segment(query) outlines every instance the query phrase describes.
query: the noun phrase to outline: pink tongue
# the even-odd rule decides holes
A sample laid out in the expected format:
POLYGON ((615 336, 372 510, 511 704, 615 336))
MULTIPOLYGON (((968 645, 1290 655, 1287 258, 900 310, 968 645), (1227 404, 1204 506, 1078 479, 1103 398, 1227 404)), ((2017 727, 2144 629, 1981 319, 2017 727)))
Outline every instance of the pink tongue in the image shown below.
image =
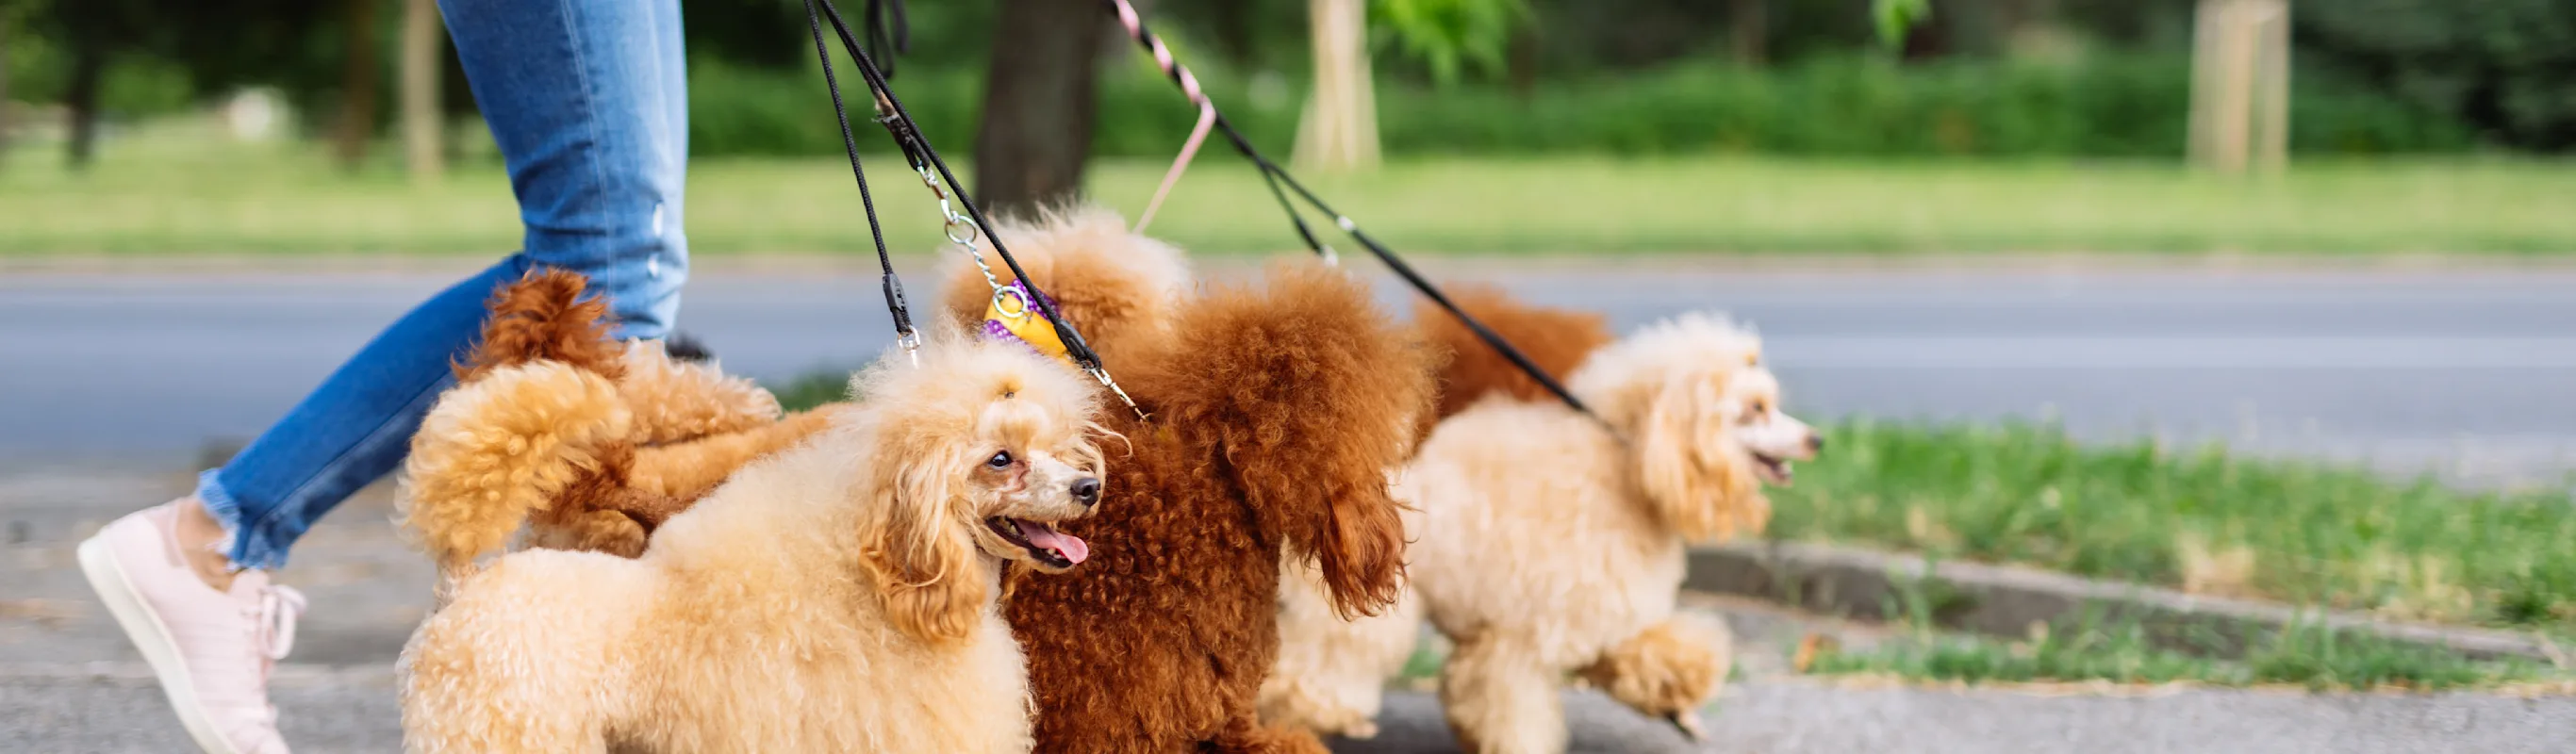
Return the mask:
POLYGON ((1051 550, 1071 563, 1081 564, 1088 556, 1088 544, 1079 538, 1059 532, 1046 525, 1015 520, 1023 537, 1033 545, 1051 550))

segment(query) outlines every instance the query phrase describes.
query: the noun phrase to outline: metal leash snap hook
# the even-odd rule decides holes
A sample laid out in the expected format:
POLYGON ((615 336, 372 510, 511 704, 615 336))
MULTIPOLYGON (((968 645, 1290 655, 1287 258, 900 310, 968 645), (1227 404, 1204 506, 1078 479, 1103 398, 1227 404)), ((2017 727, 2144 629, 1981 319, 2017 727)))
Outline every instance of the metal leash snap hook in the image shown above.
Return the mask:
POLYGON ((904 329, 898 336, 897 343, 904 349, 913 367, 920 367, 919 352, 922 341, 916 330, 904 329))
POLYGON ((994 290, 993 305, 994 309, 1004 316, 1016 320, 1026 318, 1031 310, 1027 301, 1016 287, 1004 286, 994 290))
POLYGON ((1114 380, 1104 369, 1095 363, 1083 367, 1084 371, 1110 390, 1126 405, 1135 412, 1140 421, 1149 421, 1150 417, 1114 380))

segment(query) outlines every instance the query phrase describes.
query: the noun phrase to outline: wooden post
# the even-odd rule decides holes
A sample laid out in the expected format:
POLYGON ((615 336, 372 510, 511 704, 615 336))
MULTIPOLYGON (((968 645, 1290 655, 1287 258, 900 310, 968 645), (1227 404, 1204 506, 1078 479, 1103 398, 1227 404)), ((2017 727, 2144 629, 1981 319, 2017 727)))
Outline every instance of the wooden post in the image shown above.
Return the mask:
POLYGON ((2288 158, 2290 89, 2291 21, 2289 0, 2270 0, 2262 18, 2262 49, 2257 97, 2264 103, 2258 113, 2256 167, 2262 173, 2276 175, 2285 170, 2288 158))
POLYGON ((2189 142, 2189 162, 2225 174, 2241 174, 2254 167, 2270 174, 2287 167, 2289 75, 2289 0, 2201 0, 2197 16, 2189 142))
POLYGON ((407 169, 415 185, 437 184, 443 173, 440 88, 444 34, 435 0, 405 0, 405 8, 400 45, 400 94, 407 169))
POLYGON ((1349 171, 1374 167, 1380 160, 1372 81, 1366 43, 1365 6, 1362 0, 1309 0, 1315 72, 1314 91, 1302 115, 1294 160, 1302 166, 1324 171, 1349 171))

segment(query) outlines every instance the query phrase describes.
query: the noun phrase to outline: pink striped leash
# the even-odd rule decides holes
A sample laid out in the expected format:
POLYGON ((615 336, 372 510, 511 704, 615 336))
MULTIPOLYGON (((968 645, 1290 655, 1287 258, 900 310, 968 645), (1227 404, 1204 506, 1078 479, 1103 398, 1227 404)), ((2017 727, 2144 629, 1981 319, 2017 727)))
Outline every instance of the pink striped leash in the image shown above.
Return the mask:
POLYGON ((1121 23, 1132 37, 1149 49, 1157 66, 1180 86, 1185 94, 1199 109, 1199 117, 1191 133, 1134 226, 1133 231, 1141 234, 1155 217, 1161 205, 1194 158, 1217 119, 1217 111, 1212 101, 1207 97, 1198 81, 1186 68, 1179 65, 1170 51, 1160 39, 1146 30, 1138 13, 1127 0, 1111 0, 1116 9, 1121 23))

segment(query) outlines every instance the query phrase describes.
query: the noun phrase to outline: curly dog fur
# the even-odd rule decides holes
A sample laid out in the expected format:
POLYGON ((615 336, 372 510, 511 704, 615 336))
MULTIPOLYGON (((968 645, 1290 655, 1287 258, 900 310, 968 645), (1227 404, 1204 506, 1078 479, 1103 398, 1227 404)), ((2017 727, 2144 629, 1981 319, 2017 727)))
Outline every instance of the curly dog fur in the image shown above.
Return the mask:
MULTIPOLYGON (((1345 620, 1331 610, 1314 570, 1284 563, 1279 615, 1282 643, 1279 662, 1261 690, 1259 704, 1262 720, 1305 728, 1320 734, 1360 739, 1374 738, 1385 683, 1400 672, 1418 646, 1423 615, 1420 603, 1409 590, 1384 615, 1345 620)), ((1445 419, 1492 395, 1521 402, 1558 400, 1439 305, 1425 299, 1415 307, 1416 332, 1441 360, 1438 372, 1439 398, 1436 413, 1426 414, 1418 432, 1427 439, 1436 421, 1445 419)), ((1450 299, 1526 355, 1560 383, 1586 357, 1612 340, 1603 315, 1527 304, 1490 285, 1465 285, 1454 288, 1450 299)), ((1414 516, 1406 517, 1409 532, 1420 527, 1414 516)))
MULTIPOLYGON (((1572 671, 1625 704, 1698 735, 1697 706, 1715 693, 1727 674, 1731 641, 1722 623, 1701 625, 1677 615, 1618 639, 1587 660, 1536 661, 1525 667, 1495 667, 1545 656, 1542 652, 1496 638, 1519 626, 1521 638, 1564 635, 1597 607, 1588 603, 1565 614, 1525 598, 1523 589, 1617 594, 1628 585, 1671 583, 1645 597, 1667 615, 1679 571, 1665 578, 1632 568, 1614 568, 1615 578, 1573 571, 1572 552, 1597 572, 1600 554, 1565 541, 1536 542, 1560 527, 1599 521, 1597 515, 1570 522, 1563 511, 1537 510, 1569 502, 1485 505, 1479 495, 1501 495, 1500 486, 1537 484, 1583 464, 1560 468, 1555 460, 1581 443, 1531 443, 1508 438, 1582 429, 1600 435, 1604 429, 1572 413, 1442 311, 1425 305, 1418 312, 1425 338, 1457 355, 1444 370, 1443 423, 1437 433, 1445 447, 1489 447, 1472 474, 1510 467, 1514 473, 1489 480, 1459 472, 1458 459, 1428 450, 1399 487, 1400 499, 1421 501, 1424 489, 1455 491, 1431 503, 1447 507, 1406 517, 1415 536, 1414 573, 1430 590, 1474 592, 1485 608, 1447 622, 1461 643, 1448 682, 1461 736, 1489 751, 1549 751, 1563 748, 1561 728, 1550 743, 1547 709, 1532 694, 1496 702, 1492 687, 1534 683, 1572 671), (1491 540, 1461 541, 1461 531, 1520 536, 1530 549, 1497 548, 1491 540), (1528 424, 1475 416, 1447 418, 1469 411, 1551 418, 1528 424), (1519 561, 1531 553, 1554 554, 1543 568, 1519 561), (1498 612, 1510 614, 1500 628, 1479 621, 1498 612), (1463 529, 1453 519, 1462 515, 1484 523, 1463 529)), ((1627 549, 1658 549, 1679 539, 1724 537, 1737 527, 1757 528, 1768 511, 1744 459, 1730 447, 1751 439, 1784 458, 1808 456, 1812 432, 1777 411, 1776 381, 1759 368, 1759 342, 1713 319, 1687 318, 1638 336, 1644 341, 1603 358, 1573 389, 1606 416, 1623 416, 1631 428, 1657 411, 1686 412, 1698 401, 1676 401, 1639 410, 1633 392, 1603 388, 1631 370, 1637 384, 1700 379, 1704 401, 1742 418, 1766 410, 1758 426, 1728 433, 1701 428, 1698 440, 1654 433, 1659 444, 1639 450, 1660 457, 1696 452, 1718 469, 1711 488, 1677 494, 1707 498, 1708 505, 1683 507, 1658 516, 1670 530, 1643 529, 1625 538, 1596 532, 1579 539, 1627 549), (1686 355, 1678 365, 1646 368, 1655 348, 1686 355)), ((1412 654, 1427 607, 1412 593, 1386 616, 1341 621, 1317 612, 1312 584, 1291 583, 1282 591, 1282 662, 1263 691, 1264 719, 1362 739, 1374 733, 1382 686, 1412 654)), ((1561 380, 1611 342, 1597 315, 1531 306, 1490 290, 1470 290, 1457 297, 1461 304, 1561 380)), ((1647 563, 1623 554, 1619 562, 1647 563)))
MULTIPOLYGON (((1002 230, 1025 267, 1099 350, 1127 391, 1153 415, 1149 423, 1118 407, 1102 421, 1130 440, 1107 483, 1115 505, 1067 530, 1101 542, 1091 564, 1069 576, 1022 581, 1005 612, 1030 653, 1039 750, 1073 752, 1321 752, 1309 732, 1258 722, 1254 697, 1277 652, 1276 599, 1283 556, 1316 567, 1334 612, 1351 616, 1383 610, 1400 591, 1404 539, 1385 476, 1408 453, 1412 424, 1429 407, 1428 353, 1371 302, 1366 286, 1336 271, 1307 264, 1273 266, 1262 283, 1189 293, 1177 254, 1126 233, 1122 220, 1103 212, 1073 212, 1002 230)), ((962 321, 981 321, 989 287, 973 267, 959 267, 945 288, 948 314, 962 321)))
POLYGON ((1759 339, 1716 316, 1688 314, 1650 326, 1597 351, 1570 375, 1569 387, 1600 415, 1600 423, 1556 402, 1485 400, 1443 423, 1425 443, 1398 494, 1421 509, 1412 582, 1430 622, 1457 645, 1441 672, 1441 697, 1452 729, 1470 750, 1482 752, 1558 752, 1567 746, 1558 692, 1566 673, 1577 672, 1621 701, 1695 732, 1695 710, 1718 690, 1727 660, 1723 630, 1674 620, 1687 543, 1758 533, 1770 515, 1761 484, 1787 482, 1789 460, 1810 458, 1821 442, 1809 427, 1780 411, 1777 381, 1761 364, 1759 339))
POLYGON ((499 550, 525 523, 531 547, 604 551, 629 557, 639 554, 653 528, 703 495, 744 462, 796 443, 824 427, 843 405, 780 419, 776 399, 750 381, 725 375, 714 364, 674 358, 656 341, 613 341, 606 301, 587 294, 587 280, 566 270, 537 269, 495 292, 481 340, 456 368, 459 384, 440 397, 415 436, 403 487, 402 518, 440 566, 442 595, 482 555, 499 550))
MULTIPOLYGON (((641 558, 542 550, 515 553, 462 583, 456 600, 424 623, 401 656, 406 749, 413 752, 701 751, 706 752, 870 751, 1025 752, 1032 744, 1025 661, 997 609, 1004 564, 1058 572, 1083 560, 1081 545, 1047 527, 1089 514, 1099 492, 1098 389, 1080 375, 1018 347, 951 336, 925 350, 919 369, 891 357, 854 380, 879 399, 842 419, 814 442, 753 463, 700 504, 670 520, 641 558)), ((543 363, 497 370, 569 371, 543 363)))
MULTIPOLYGON (((1526 304, 1491 285, 1460 285, 1450 296, 1454 303, 1518 349, 1550 377, 1562 383, 1582 360, 1614 339, 1602 314, 1526 304)), ((1494 394, 1524 401, 1557 399, 1494 348, 1475 336, 1461 321, 1428 299, 1415 305, 1415 324, 1422 337, 1444 360, 1438 374, 1439 399, 1436 413, 1425 417, 1419 436, 1427 438, 1435 424, 1494 394)))

